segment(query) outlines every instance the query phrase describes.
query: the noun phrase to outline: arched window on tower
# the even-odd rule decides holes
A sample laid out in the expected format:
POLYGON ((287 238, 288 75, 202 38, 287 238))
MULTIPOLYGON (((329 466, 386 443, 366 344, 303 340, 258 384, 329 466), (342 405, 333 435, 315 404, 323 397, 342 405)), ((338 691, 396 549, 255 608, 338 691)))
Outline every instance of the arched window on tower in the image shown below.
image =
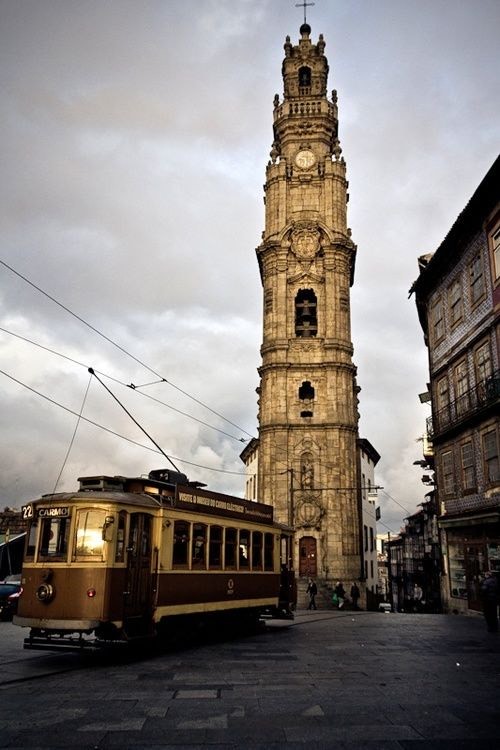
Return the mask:
POLYGON ((304 401, 310 401, 314 399, 315 393, 315 388, 311 385, 310 381, 304 381, 299 388, 299 399, 304 401))
MULTIPOLYGON (((309 89, 311 85, 311 70, 308 66, 304 66, 299 69, 298 77, 299 75, 299 89, 309 89)), ((303 91, 300 93, 309 93, 304 91, 303 91)))
POLYGON ((295 300, 295 333, 297 337, 309 338, 317 336, 317 299, 312 289, 299 290, 295 300))
POLYGON ((303 408, 300 413, 300 417, 313 417, 313 412, 312 410, 315 393, 315 389, 314 388, 309 381, 304 381, 300 387, 298 393, 299 399, 302 403, 303 408))

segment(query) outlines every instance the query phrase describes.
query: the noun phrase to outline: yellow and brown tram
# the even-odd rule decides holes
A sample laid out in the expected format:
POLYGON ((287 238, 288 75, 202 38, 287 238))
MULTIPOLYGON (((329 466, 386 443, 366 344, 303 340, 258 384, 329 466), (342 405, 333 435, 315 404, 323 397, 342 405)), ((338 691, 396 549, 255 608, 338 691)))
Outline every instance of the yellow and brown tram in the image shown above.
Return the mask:
POLYGON ((23 507, 23 514, 30 522, 22 574, 23 590, 14 624, 31 628, 25 642, 25 648, 81 648, 129 642, 134 639, 168 634, 170 624, 196 619, 231 618, 234 622, 256 620, 264 614, 290 618, 295 596, 294 574, 290 567, 290 530, 274 521, 272 507, 203 489, 184 475, 166 470, 158 470, 137 478, 100 476, 79 478, 79 491, 47 495, 23 507))

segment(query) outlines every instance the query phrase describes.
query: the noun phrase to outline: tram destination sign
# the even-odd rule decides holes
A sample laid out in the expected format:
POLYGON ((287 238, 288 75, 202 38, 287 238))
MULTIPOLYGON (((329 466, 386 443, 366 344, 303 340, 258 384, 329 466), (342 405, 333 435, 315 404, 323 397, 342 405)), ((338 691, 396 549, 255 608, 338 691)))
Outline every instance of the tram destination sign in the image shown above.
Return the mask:
POLYGON ((70 510, 68 506, 55 506, 36 508, 31 503, 22 507, 23 520, 29 520, 35 517, 42 518, 65 518, 70 516, 70 510))
POLYGON ((245 519, 262 523, 273 524, 273 508, 270 506, 204 490, 194 489, 190 487, 182 487, 177 485, 176 507, 201 512, 207 512, 214 515, 245 519))

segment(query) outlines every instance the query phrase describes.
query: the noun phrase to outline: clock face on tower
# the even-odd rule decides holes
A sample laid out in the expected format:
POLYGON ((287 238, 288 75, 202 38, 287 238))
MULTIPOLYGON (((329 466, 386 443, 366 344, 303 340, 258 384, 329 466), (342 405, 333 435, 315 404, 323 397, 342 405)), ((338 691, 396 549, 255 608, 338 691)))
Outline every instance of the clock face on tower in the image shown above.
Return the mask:
POLYGON ((315 156, 312 151, 307 149, 308 150, 302 150, 298 152, 295 158, 295 162, 298 167, 302 169, 307 169, 311 167, 315 162, 315 156))

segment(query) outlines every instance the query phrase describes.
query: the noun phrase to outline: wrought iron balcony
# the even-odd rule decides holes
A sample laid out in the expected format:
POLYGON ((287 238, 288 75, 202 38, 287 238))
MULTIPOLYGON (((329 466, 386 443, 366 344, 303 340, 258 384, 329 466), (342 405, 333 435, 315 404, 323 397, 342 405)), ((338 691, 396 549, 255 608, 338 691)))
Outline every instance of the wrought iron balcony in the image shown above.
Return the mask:
POLYGON ((498 401, 500 394, 500 370, 496 370, 490 377, 471 388, 427 419, 427 431, 430 438, 435 437, 455 427, 484 409, 498 401))

